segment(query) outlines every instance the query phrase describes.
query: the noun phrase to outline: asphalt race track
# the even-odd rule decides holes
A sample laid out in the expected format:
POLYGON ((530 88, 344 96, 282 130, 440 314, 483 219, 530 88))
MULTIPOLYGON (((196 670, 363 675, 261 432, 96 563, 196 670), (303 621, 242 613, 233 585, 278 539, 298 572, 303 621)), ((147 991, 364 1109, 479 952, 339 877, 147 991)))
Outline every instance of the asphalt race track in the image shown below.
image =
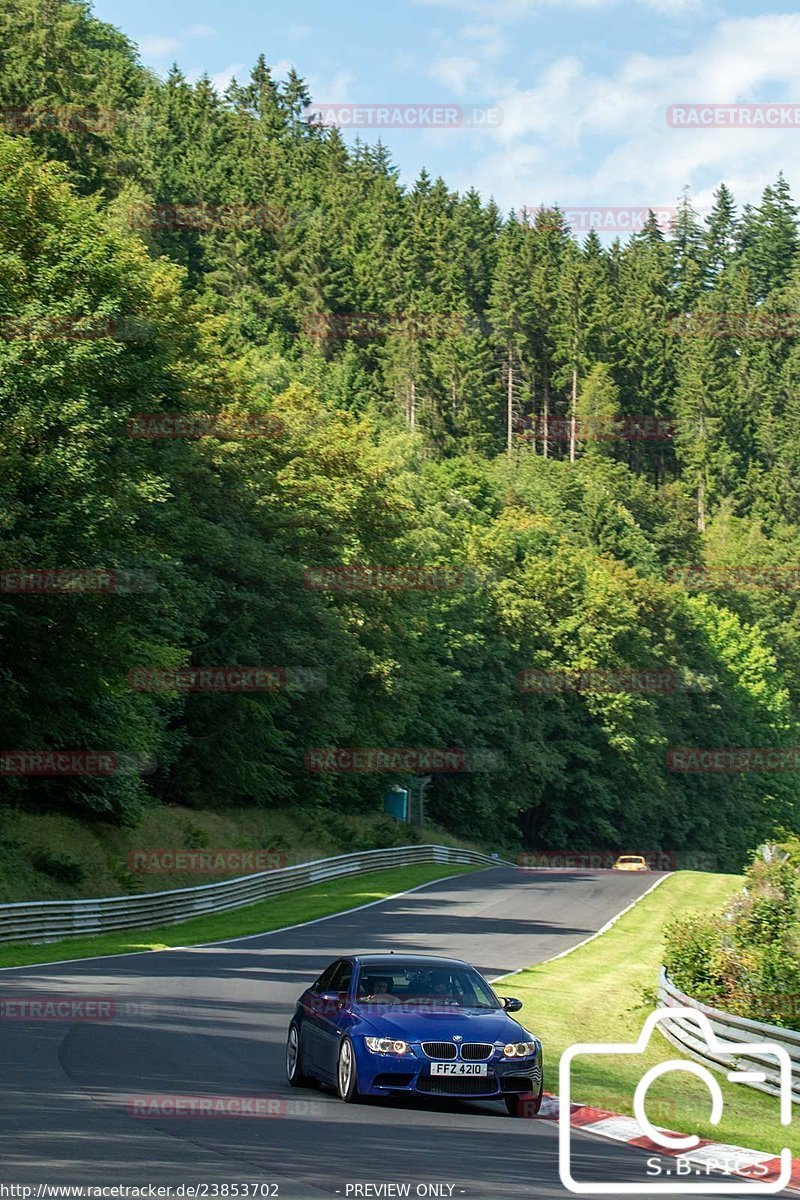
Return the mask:
MULTIPOLYGON (((383 1194, 379 1190, 355 1191, 353 1184, 411 1184, 410 1196, 426 1194, 417 1185, 449 1185, 437 1194, 467 1200, 568 1196, 558 1178, 556 1122, 509 1119, 501 1105, 391 1101, 345 1106, 332 1093, 290 1089, 284 1079, 285 1033, 296 997, 331 958, 348 951, 386 949, 448 954, 472 961, 491 978, 549 957, 589 936, 653 883, 653 874, 530 873, 497 868, 437 882, 390 901, 290 930, 209 946, 6 971, 0 974, 0 999, 66 997, 114 1005, 96 1010, 107 1019, 12 1020, 0 1020, 0 1183, 24 1185, 209 1184, 255 1183, 284 1200, 318 1200, 383 1194), (139 1116, 144 1098, 156 1095, 269 1097, 268 1116, 139 1116)), ((645 1153, 577 1132, 574 1154, 577 1177, 609 1182, 645 1181, 645 1153)))

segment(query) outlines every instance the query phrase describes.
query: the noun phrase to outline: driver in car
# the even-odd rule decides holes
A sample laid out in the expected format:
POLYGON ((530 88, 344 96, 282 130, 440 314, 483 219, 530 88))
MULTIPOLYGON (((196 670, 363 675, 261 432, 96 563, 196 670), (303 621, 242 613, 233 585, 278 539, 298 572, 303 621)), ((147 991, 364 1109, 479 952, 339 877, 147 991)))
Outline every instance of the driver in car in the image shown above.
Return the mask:
POLYGON ((388 1003, 399 1003, 399 999, 390 992, 390 978, 383 976, 375 976, 375 977, 364 979, 363 984, 364 991, 360 997, 369 1000, 376 1000, 388 1003))
POLYGON ((458 1003, 459 997, 455 989, 452 979, 448 974, 441 972, 435 972, 431 978, 431 993, 437 1000, 441 1000, 445 1002, 458 1003))

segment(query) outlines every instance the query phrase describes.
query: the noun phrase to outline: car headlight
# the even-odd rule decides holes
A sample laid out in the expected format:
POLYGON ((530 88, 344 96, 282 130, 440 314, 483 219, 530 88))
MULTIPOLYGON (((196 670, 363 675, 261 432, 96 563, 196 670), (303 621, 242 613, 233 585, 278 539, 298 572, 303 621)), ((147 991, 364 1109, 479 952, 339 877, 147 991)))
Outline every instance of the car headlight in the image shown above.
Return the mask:
POLYGON ((508 1058, 520 1057, 528 1057, 537 1053, 538 1047, 537 1041, 525 1041, 527 1042, 511 1043, 504 1046, 504 1056, 508 1058))
POLYGON ((374 1053, 403 1055, 410 1052, 410 1047, 408 1043, 404 1041, 387 1038, 377 1038, 367 1037, 364 1039, 367 1047, 370 1052, 374 1053))

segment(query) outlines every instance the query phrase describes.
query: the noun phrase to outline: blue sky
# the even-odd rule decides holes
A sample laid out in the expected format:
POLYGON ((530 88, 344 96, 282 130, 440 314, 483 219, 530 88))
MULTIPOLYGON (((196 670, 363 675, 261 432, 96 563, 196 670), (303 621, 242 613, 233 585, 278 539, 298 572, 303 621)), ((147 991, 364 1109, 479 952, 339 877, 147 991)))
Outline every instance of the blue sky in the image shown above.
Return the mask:
POLYGON ((244 80, 260 51, 280 77, 293 64, 308 83, 316 103, 448 103, 499 106, 503 118, 491 128, 360 130, 362 139, 384 138, 407 183, 424 167, 460 191, 474 184, 485 198, 492 194, 504 210, 556 203, 562 206, 670 206, 687 183, 699 211, 706 212, 715 186, 725 179, 740 202, 753 202, 781 168, 800 197, 800 126, 777 129, 675 129, 667 124, 666 109, 672 103, 800 102, 800 12, 787 3, 718 3, 713 0, 376 0, 306 0, 302 5, 246 0, 174 0, 169 6, 150 0, 98 0, 96 15, 119 26, 139 45, 143 62, 163 75, 174 60, 192 79, 206 71, 221 88, 232 75, 244 80))

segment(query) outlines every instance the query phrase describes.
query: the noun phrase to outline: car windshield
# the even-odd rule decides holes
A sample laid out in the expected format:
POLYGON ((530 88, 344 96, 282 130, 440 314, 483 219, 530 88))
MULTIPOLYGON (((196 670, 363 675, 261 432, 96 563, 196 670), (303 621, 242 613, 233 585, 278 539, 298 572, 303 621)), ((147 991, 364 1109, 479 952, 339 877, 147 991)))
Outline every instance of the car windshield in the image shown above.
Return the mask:
POLYGON ((393 1004, 427 1009, 452 1007, 498 1009, 502 1006, 490 987, 477 971, 469 967, 457 964, 429 968, 416 963, 393 959, 388 961, 362 963, 355 997, 359 1003, 393 1004))

